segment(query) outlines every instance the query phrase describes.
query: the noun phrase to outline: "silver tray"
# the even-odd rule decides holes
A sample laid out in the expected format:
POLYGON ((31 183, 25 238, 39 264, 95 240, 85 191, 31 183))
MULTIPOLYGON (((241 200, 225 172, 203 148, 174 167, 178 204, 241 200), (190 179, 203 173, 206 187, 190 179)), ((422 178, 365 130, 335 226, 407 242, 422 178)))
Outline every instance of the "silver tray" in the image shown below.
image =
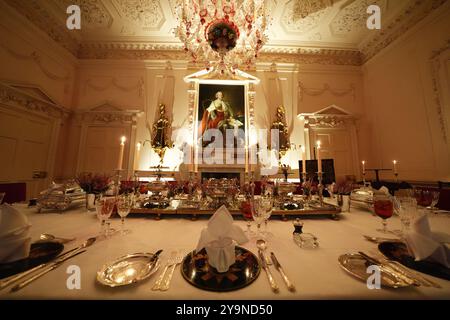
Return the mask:
MULTIPOLYGON (((347 272, 353 276, 357 278, 366 282, 371 275, 370 273, 367 273, 367 268, 369 264, 365 264, 368 261, 358 254, 342 254, 338 259, 340 266, 347 272)), ((381 287, 398 288, 407 287, 411 285, 392 275, 388 273, 381 271, 381 287)))
POLYGON ((97 272, 97 281, 102 284, 107 286, 114 287, 128 285, 142 281, 148 278, 157 271, 160 265, 158 259, 155 264, 151 265, 150 260, 154 253, 134 253, 136 254, 131 254, 121 257, 114 261, 103 266, 100 271, 97 272))

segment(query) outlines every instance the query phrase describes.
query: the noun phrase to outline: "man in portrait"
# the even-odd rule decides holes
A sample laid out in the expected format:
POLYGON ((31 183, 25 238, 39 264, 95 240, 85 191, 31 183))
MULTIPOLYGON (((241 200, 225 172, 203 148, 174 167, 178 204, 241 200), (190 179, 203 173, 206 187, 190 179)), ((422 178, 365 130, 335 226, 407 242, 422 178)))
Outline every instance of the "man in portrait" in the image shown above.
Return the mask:
POLYGON ((223 100, 223 93, 219 90, 215 95, 215 100, 212 101, 208 107, 204 110, 202 118, 199 129, 199 137, 202 137, 207 129, 219 129, 225 135, 226 129, 234 129, 243 126, 242 122, 234 118, 234 113, 232 108, 227 101, 223 100))

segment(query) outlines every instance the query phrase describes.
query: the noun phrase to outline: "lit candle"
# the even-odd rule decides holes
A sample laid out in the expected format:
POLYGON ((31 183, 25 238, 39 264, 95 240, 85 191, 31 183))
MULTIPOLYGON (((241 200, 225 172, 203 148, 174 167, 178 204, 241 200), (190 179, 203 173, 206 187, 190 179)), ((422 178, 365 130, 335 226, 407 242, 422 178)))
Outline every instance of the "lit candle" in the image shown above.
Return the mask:
POLYGON ((365 173, 365 162, 363 159, 362 164, 362 171, 364 175, 365 173))
POLYGON ((318 172, 322 172, 322 167, 320 151, 321 147, 321 142, 319 141, 317 141, 317 154, 318 168, 318 172))
POLYGON ((118 167, 117 165, 118 170, 122 170, 123 158, 124 154, 124 150, 126 138, 125 136, 122 136, 121 139, 119 155, 118 162, 118 167))
POLYGON ((248 165, 248 146, 245 146, 245 173, 248 173, 249 170, 248 165))
POLYGON ((397 162, 398 161, 394 160, 393 161, 394 174, 398 174, 397 167, 397 162))
POLYGON ((135 162, 134 170, 138 170, 139 165, 140 155, 141 146, 142 146, 140 142, 139 141, 136 145, 135 162))
POLYGON ((305 173, 306 173, 306 160, 305 147, 303 146, 301 146, 302 162, 302 172, 305 173))

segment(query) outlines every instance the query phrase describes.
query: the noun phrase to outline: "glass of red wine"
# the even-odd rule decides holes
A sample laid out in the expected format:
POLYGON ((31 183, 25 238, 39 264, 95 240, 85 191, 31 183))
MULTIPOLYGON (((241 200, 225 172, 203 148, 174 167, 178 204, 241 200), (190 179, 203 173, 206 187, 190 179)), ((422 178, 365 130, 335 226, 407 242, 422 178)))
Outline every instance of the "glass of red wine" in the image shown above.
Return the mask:
POLYGON ((374 208, 375 214, 381 218, 382 218, 382 229, 378 229, 376 230, 383 233, 387 233, 389 232, 387 228, 387 219, 391 217, 392 217, 394 209, 393 202, 392 198, 388 195, 374 195, 374 208))

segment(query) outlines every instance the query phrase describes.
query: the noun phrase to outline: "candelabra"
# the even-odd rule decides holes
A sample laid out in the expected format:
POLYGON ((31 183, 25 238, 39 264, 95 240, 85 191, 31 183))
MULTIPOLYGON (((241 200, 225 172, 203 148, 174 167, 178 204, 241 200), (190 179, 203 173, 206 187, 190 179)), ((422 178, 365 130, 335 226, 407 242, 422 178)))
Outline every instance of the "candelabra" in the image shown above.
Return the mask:
POLYGON ((116 172, 115 187, 115 196, 117 197, 119 195, 121 182, 122 171, 125 171, 122 169, 117 169, 116 172))
POLYGON ((302 172, 302 182, 305 183, 306 181, 307 176, 306 172, 302 172))
POLYGON ((250 176, 250 182, 249 186, 250 188, 251 198, 254 199, 255 184, 254 181, 254 173, 252 172, 250 176))
POLYGON ((323 198, 323 191, 324 187, 322 183, 323 173, 324 172, 317 172, 318 176, 318 194, 319 198, 320 206, 322 206, 324 205, 323 198))

